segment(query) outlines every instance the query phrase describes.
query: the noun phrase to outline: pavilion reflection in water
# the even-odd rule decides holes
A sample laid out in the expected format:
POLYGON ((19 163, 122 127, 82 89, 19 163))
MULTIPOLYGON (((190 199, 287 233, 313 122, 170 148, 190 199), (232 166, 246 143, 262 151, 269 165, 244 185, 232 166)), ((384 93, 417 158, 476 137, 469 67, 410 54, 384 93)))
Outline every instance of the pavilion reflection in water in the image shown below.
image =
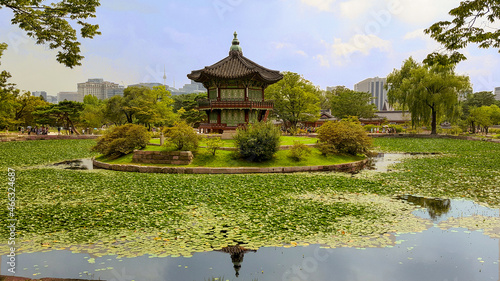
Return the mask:
POLYGON ((250 252, 257 252, 257 250, 250 250, 238 245, 234 246, 231 246, 225 247, 220 250, 215 250, 217 251, 226 253, 230 254, 232 263, 235 270, 235 276, 237 277, 239 276, 239 272, 241 268, 243 260, 245 253, 250 252))

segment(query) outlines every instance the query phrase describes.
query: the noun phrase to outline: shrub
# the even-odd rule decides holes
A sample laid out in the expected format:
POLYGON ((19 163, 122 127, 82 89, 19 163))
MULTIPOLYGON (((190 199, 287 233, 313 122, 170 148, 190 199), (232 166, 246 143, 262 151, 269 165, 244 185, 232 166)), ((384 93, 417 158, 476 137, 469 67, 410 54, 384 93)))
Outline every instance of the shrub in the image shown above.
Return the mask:
POLYGON ((91 149, 111 158, 116 158, 130 153, 137 149, 145 148, 150 139, 150 135, 146 128, 140 125, 128 124, 121 126, 115 127, 108 130, 98 140, 96 145, 91 149))
POLYGON ((378 126, 371 124, 366 125, 364 127, 365 131, 370 132, 371 134, 372 130, 373 128, 373 133, 376 133, 377 128, 379 128, 378 126))
POLYGON ((392 132, 401 133, 403 131, 403 127, 400 125, 391 124, 390 126, 389 124, 389 128, 390 128, 394 131, 392 132))
POLYGON ((239 153, 241 157, 249 161, 258 162, 266 161, 272 159, 273 155, 279 150, 281 133, 279 128, 275 126, 270 122, 260 122, 248 125, 246 128, 237 129, 237 132, 234 138, 239 153))
POLYGON ((206 139, 207 148, 215 157, 216 152, 219 148, 223 146, 224 143, 223 142, 220 137, 211 137, 206 139))
POLYGON ((319 142, 317 146, 320 151, 325 155, 338 153, 355 155, 360 154, 366 154, 369 150, 372 144, 372 140, 361 125, 356 122, 343 120, 334 122, 330 121, 321 126, 318 130, 318 136, 319 142))
POLYGON ((463 132, 461 128, 457 126, 452 126, 452 128, 450 129, 443 129, 444 133, 447 135, 458 135, 462 133, 463 132))
POLYGON ((174 145, 175 150, 182 151, 182 150, 187 151, 192 151, 192 152, 196 151, 199 145, 199 142, 201 138, 193 129, 193 128, 183 121, 179 122, 176 122, 173 127, 168 127, 164 129, 164 135, 166 139, 167 143, 174 145))
POLYGON ((294 141, 294 143, 292 147, 290 149, 288 155, 288 157, 296 161, 298 161, 302 160, 308 155, 311 153, 311 149, 306 145, 302 143, 299 141, 294 141))
POLYGON ((500 134, 500 129, 491 128, 488 130, 490 134, 500 134))

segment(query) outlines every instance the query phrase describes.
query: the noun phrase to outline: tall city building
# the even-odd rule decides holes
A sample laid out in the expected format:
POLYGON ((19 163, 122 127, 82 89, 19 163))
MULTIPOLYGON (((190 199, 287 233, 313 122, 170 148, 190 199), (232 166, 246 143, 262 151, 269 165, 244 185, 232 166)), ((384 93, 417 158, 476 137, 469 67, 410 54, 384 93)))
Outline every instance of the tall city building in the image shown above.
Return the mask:
POLYGON ((496 87, 494 92, 495 96, 496 101, 497 100, 500 100, 500 87, 496 87))
POLYGON ((96 96, 98 99, 103 100, 111 97, 117 95, 123 96, 124 87, 112 82, 104 81, 101 77, 96 79, 88 79, 88 81, 83 83, 78 83, 78 93, 83 96, 90 95, 96 96))
POLYGON ((374 77, 376 78, 369 78, 362 81, 354 85, 354 91, 361 92, 366 92, 371 93, 372 97, 373 97, 372 104, 375 104, 378 110, 381 111, 386 110, 390 110, 387 100, 387 91, 384 87, 386 83, 386 78, 374 77))
POLYGON ((59 102, 66 101, 64 100, 68 101, 83 102, 83 95, 77 92, 59 92, 57 95, 57 101, 59 102))
POLYGON ((36 97, 42 97, 46 102, 47 100, 47 92, 43 91, 35 91, 31 93, 33 94, 32 95, 36 97))

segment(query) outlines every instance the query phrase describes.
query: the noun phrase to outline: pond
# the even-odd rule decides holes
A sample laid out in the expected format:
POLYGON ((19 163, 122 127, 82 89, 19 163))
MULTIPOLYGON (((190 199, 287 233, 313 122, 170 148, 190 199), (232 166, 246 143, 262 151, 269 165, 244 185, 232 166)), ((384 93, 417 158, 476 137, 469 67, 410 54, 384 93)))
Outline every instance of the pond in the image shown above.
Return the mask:
MULTIPOLYGON (((387 233, 392 243, 382 248, 326 248, 321 245, 274 247, 264 247, 252 252, 236 245, 218 251, 195 253, 191 258, 177 257, 157 257, 145 255, 133 258, 120 258, 116 256, 97 257, 87 253, 73 253, 68 250, 56 250, 32 253, 23 253, 18 256, 18 276, 37 278, 47 277, 126 281, 137 280, 282 280, 432 280, 499 280, 500 238, 499 210, 479 205, 471 201, 416 197, 407 195, 395 199, 420 206, 413 214, 429 221, 429 228, 421 232, 404 234, 387 233)), ((1 272, 7 272, 6 256, 2 256, 1 272)))
POLYGON ((92 159, 88 158, 87 159, 83 159, 71 160, 61 162, 53 164, 52 167, 60 168, 64 169, 73 170, 93 170, 93 163, 92 159))

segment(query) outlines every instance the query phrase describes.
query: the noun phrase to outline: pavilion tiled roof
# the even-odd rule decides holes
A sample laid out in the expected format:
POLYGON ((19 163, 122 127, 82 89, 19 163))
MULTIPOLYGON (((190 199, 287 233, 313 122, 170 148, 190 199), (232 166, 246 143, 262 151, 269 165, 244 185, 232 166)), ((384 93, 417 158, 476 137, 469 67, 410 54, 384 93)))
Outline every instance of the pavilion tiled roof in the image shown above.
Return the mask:
POLYGON ((245 57, 244 57, 236 37, 236 32, 235 34, 235 38, 228 57, 225 58, 211 66, 208 66, 200 70, 196 70, 187 75, 189 79, 203 83, 215 79, 255 79, 263 82, 267 84, 272 84, 277 82, 283 78, 283 76, 279 71, 268 69, 256 63, 245 57))

